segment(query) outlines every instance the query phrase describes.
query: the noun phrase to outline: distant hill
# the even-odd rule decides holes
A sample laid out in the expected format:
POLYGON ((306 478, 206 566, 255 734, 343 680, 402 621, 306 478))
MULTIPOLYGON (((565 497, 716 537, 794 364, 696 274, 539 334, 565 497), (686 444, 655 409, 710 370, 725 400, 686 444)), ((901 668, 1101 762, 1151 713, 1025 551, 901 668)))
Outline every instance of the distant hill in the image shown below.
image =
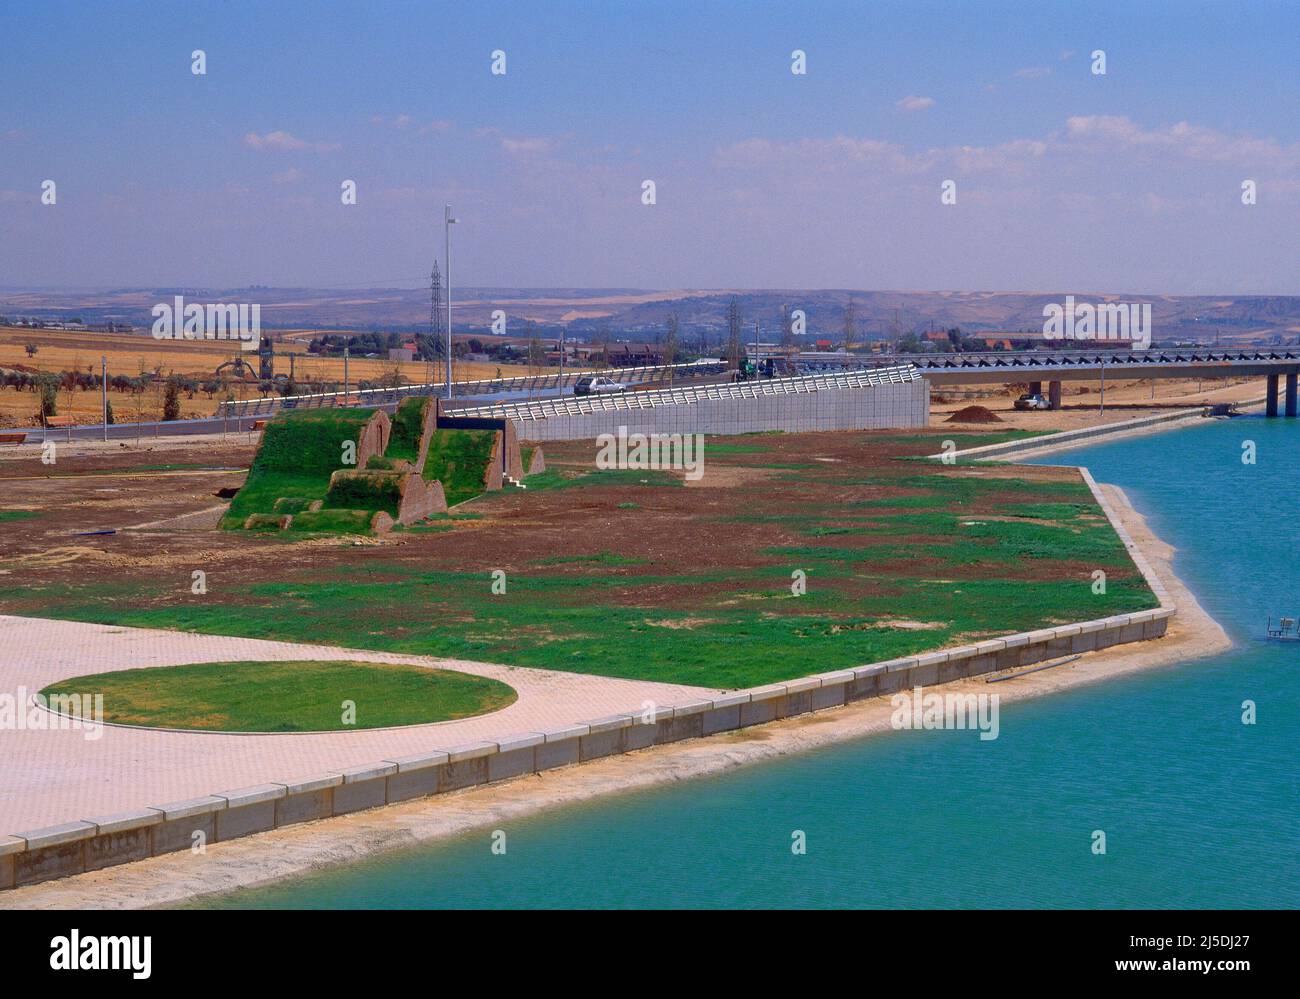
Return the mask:
MULTIPOLYGON (((845 309, 852 299, 860 337, 881 337, 957 326, 967 332, 1041 330, 1043 305, 1063 302, 1067 292, 917 292, 833 290, 696 290, 464 288, 454 290, 453 317, 458 332, 487 331, 497 309, 506 314, 509 333, 518 336, 529 321, 545 336, 565 327, 577 338, 608 328, 614 336, 651 337, 663 330, 671 314, 677 313, 684 335, 715 333, 725 329, 727 307, 733 296, 739 301, 748 336, 756 319, 766 334, 779 331, 782 305, 804 310, 808 333, 841 339, 845 309)), ((151 307, 178 294, 193 302, 259 303, 265 328, 296 329, 417 330, 427 328, 429 319, 428 291, 407 289, 195 288, 140 288, 97 291, 0 290, 0 317, 34 316, 46 319, 80 318, 87 323, 130 322, 143 334, 151 327, 151 307)), ((1136 292, 1110 293, 1072 291, 1078 302, 1151 302, 1155 339, 1236 342, 1300 336, 1300 296, 1170 296, 1136 292)))

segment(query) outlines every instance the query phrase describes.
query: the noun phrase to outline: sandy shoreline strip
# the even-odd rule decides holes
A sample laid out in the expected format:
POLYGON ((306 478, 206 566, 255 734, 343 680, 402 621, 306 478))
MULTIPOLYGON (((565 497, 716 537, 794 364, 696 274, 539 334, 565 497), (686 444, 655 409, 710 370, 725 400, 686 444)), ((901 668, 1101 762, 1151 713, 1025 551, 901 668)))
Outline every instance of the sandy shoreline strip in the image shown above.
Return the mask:
MULTIPOLYGON (((1052 443, 1052 434, 1040 439, 1041 443, 1032 438, 1026 439, 1024 447, 990 457, 990 460, 1014 462, 1038 458, 1120 440, 1166 433, 1200 424, 1204 418, 1199 407, 1191 411, 1183 418, 1137 427, 1121 427, 1109 432, 1052 443)), ((1262 399, 1250 399, 1239 404, 1239 412, 1244 415, 1258 410, 1262 411, 1264 403, 1262 399)), ((1224 419, 1228 417, 1216 417, 1213 419, 1224 419)))
MULTIPOLYGON (((878 697, 845 706, 734 732, 634 752, 509 781, 276 830, 207 847, 205 854, 178 853, 0 893, 0 908, 135 908, 176 904, 199 897, 259 885, 477 829, 503 828, 513 819, 606 795, 697 777, 891 730, 889 697, 878 697)), ((1041 696, 1141 670, 1174 665, 1230 649, 1231 640, 1172 571, 1173 548, 1155 536, 1119 488, 1101 486, 1135 542, 1165 584, 1178 609, 1164 638, 1089 653, 1068 664, 998 683, 994 689, 1007 702, 1041 696)), ((943 685, 944 692, 990 692, 982 677, 943 685)))

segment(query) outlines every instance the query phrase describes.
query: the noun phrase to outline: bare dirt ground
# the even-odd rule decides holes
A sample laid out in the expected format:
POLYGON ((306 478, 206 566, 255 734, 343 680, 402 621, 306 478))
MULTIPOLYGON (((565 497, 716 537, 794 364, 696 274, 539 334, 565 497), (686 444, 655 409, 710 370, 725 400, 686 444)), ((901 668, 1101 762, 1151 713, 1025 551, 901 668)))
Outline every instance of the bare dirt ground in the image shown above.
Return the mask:
POLYGON ((1013 404, 1021 389, 990 386, 966 388, 937 386, 932 390, 931 427, 962 427, 947 421, 954 412, 973 404, 983 405, 1001 419, 1001 424, 971 424, 970 429, 1070 430, 1107 424, 1167 412, 1171 409, 1227 402, 1246 403, 1261 398, 1264 392, 1263 379, 1253 378, 1228 380, 1222 379, 1150 379, 1107 382, 1104 410, 1101 405, 1100 382, 1063 382, 1062 409, 1055 411, 1016 411, 1013 404))
MULTIPOLYGON (((906 478, 920 469, 893 458, 936 451, 936 445, 890 431, 764 436, 762 454, 710 457, 703 480, 716 488, 681 488, 627 484, 489 493, 460 509, 475 515, 437 533, 402 532, 363 542, 339 538, 294 539, 235 531, 168 529, 168 521, 210 510, 222 501, 217 492, 239 487, 256 448, 246 436, 160 439, 137 448, 89 441, 58 445, 54 466, 42 465, 37 448, 5 453, 0 463, 1 509, 35 512, 36 516, 0 525, 0 557, 19 559, 24 583, 31 587, 76 583, 157 584, 159 569, 213 563, 238 564, 242 584, 309 577, 316 570, 382 564, 457 571, 525 571, 551 555, 575 559, 546 569, 553 576, 591 571, 579 556, 597 557, 613 548, 628 561, 629 586, 608 592, 609 601, 675 608, 695 606, 708 584, 646 586, 640 579, 649 564, 659 576, 687 575, 712 567, 759 570, 773 562, 761 549, 808 543, 800 523, 736 523, 738 513, 783 513, 915 493, 915 487, 888 485, 887 476, 906 478), (822 467, 848 470, 848 483, 814 477, 822 467), (851 479, 854 472, 886 477, 883 484, 851 479)), ((595 445, 590 441, 545 444, 548 469, 588 472, 594 469, 595 445)), ((981 469, 980 476, 1077 482, 1073 469, 981 469)), ((845 533, 840 547, 922 543, 925 534, 886 537, 845 533)), ((979 510, 1022 499, 1010 488, 983 497, 979 510)), ((943 565, 945 576, 980 578, 985 568, 943 565)), ((1049 568, 1085 579, 1090 566, 1062 561, 1049 568)), ((1045 569, 1041 562, 1034 570, 1009 567, 1001 574, 1014 579, 1045 569)), ((829 581, 828 586, 869 585, 859 580, 829 581)), ((913 575, 923 561, 912 557, 904 568, 913 575)), ((954 434, 951 424, 935 440, 954 434)))
POLYGON ((231 440, 209 439, 198 445, 186 438, 163 438, 140 446, 93 442, 56 443, 53 465, 42 464, 39 449, 28 448, 6 453, 0 463, 0 507, 8 511, 31 511, 32 518, 11 520, 0 525, 0 556, 19 559, 25 575, 44 565, 111 573, 126 565, 155 566, 182 552, 218 558, 240 551, 224 543, 220 531, 186 532, 170 535, 134 533, 122 529, 205 510, 223 502, 216 492, 241 486, 256 447, 231 435, 231 440), (78 533, 120 529, 117 535, 97 536, 78 533))

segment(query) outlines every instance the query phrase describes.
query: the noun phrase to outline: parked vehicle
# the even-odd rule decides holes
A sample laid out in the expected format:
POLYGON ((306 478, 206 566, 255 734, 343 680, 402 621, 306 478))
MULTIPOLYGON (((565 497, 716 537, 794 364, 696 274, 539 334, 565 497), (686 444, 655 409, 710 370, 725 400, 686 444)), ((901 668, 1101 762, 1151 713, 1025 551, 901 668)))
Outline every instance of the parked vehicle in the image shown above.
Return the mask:
POLYGON ((1022 394, 1015 402, 1013 407, 1017 410, 1050 410, 1052 406, 1049 400, 1040 394, 1022 394))
POLYGON ((587 376, 578 379, 574 385, 574 395, 588 395, 614 393, 626 391, 628 387, 625 383, 619 382, 604 376, 587 376))
POLYGON ((747 381, 756 379, 760 376, 764 378, 776 378, 776 369, 774 359, 768 358, 756 363, 748 359, 741 359, 735 378, 736 381, 747 381))

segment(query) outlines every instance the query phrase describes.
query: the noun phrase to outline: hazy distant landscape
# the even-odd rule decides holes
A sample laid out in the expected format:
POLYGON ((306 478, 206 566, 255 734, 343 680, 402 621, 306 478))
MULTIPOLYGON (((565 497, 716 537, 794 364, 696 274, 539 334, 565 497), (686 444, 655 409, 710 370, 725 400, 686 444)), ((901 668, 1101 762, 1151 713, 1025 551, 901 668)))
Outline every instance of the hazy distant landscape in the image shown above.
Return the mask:
MULTIPOLYGON (((934 328, 960 327, 964 332, 1042 330, 1044 304, 1062 302, 1068 293, 1080 301, 1151 302, 1155 336, 1160 340, 1265 342, 1276 336, 1288 341, 1300 334, 1300 296, 1176 296, 1127 291, 1107 293, 1076 289, 1053 292, 928 292, 780 289, 673 290, 475 287, 452 290, 456 332, 486 332, 495 309, 505 312, 509 324, 532 322, 543 335, 564 328, 578 339, 608 328, 613 334, 644 334, 663 329, 674 312, 685 331, 724 330, 728 303, 736 297, 748 328, 757 320, 767 331, 779 328, 782 305, 805 311, 809 334, 841 335, 847 305, 852 300, 859 335, 887 337, 934 328)), ((89 324, 127 322, 147 332, 152 306, 180 294, 193 301, 260 303, 266 328, 426 329, 429 321, 429 289, 368 288, 344 289, 252 287, 240 288, 192 287, 127 288, 104 290, 0 290, 0 316, 62 321, 78 318, 89 324)))

